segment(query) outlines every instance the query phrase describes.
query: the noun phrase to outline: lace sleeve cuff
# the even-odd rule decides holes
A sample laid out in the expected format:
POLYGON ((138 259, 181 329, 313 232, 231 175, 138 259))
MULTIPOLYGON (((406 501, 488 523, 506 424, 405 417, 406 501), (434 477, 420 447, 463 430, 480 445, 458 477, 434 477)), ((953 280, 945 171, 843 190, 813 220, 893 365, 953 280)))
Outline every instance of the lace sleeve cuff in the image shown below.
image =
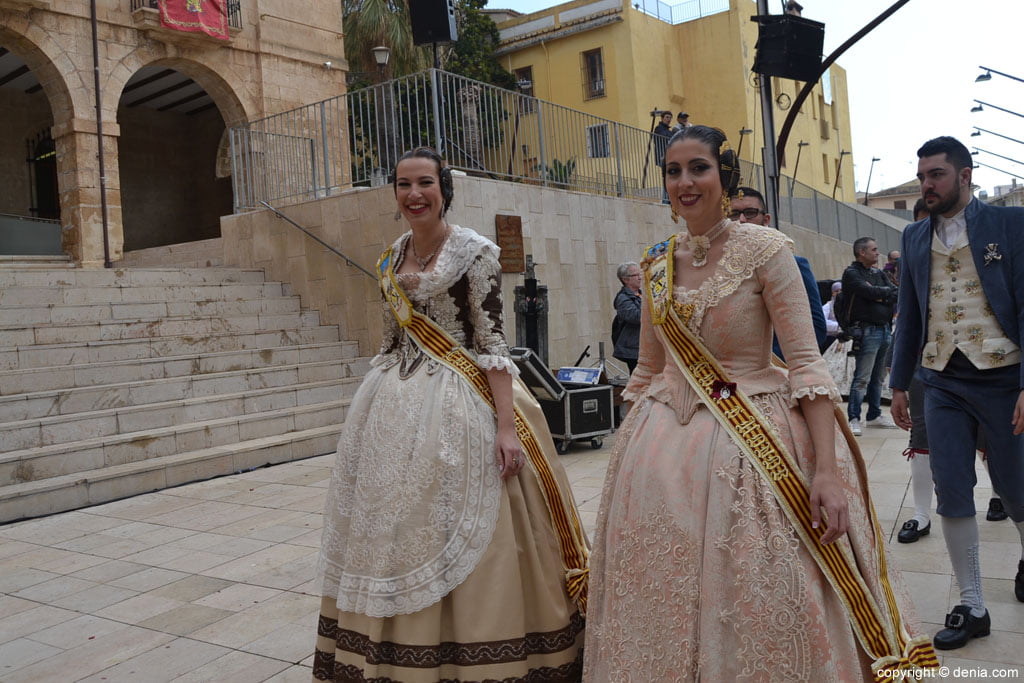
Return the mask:
POLYGON ((518 368, 509 356, 484 354, 478 356, 477 360, 478 364, 484 371, 491 370, 501 370, 507 372, 514 377, 518 377, 520 374, 518 368))
POLYGON ((830 386, 822 385, 800 387, 792 392, 790 400, 790 405, 795 408, 800 398, 809 398, 814 399, 818 396, 827 396, 834 403, 840 403, 843 399, 834 384, 830 386))

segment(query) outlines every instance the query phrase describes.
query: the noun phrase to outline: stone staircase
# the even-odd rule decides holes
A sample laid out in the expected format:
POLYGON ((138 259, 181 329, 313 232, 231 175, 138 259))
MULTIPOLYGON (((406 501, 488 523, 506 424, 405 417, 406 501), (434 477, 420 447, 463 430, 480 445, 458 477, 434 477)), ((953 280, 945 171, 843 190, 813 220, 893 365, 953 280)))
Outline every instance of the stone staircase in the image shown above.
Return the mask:
POLYGON ((317 312, 300 310, 298 296, 288 296, 286 284, 264 281, 263 271, 222 268, 150 268, 87 270, 0 262, 0 522, 64 511, 189 482, 334 451, 349 401, 368 366, 354 342, 341 342, 337 326, 320 326, 317 312))

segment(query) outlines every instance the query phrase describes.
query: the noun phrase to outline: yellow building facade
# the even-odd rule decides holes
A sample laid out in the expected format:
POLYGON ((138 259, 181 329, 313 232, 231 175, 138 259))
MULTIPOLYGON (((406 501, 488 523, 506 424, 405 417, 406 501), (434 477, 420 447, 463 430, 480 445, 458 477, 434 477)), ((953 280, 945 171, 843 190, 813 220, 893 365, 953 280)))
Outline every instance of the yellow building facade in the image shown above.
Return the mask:
MULTIPOLYGON (((675 115, 685 110, 691 123, 713 125, 726 132, 734 149, 739 148, 742 159, 760 164, 763 145, 759 76, 751 72, 758 35, 757 24, 749 19, 757 13, 754 0, 722 0, 721 12, 674 24, 644 13, 628 0, 575 0, 535 13, 509 17, 497 23, 501 38, 497 53, 503 66, 518 77, 526 93, 550 102, 646 130, 652 129, 652 111, 669 110, 675 115)), ((788 139, 782 174, 796 180, 840 201, 855 201, 851 132, 845 69, 833 64, 803 104, 788 139)), ((803 83, 787 79, 771 77, 776 136, 803 83)))

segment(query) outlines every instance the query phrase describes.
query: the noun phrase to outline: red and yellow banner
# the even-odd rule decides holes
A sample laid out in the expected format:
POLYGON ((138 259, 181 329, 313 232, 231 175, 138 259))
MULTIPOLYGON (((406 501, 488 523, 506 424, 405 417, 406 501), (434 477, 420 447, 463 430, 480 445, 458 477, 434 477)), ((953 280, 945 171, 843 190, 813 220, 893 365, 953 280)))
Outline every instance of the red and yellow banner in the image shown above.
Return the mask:
POLYGON ((163 27, 179 31, 204 33, 212 37, 223 40, 229 40, 228 23, 226 5, 226 0, 159 0, 160 22, 163 27))

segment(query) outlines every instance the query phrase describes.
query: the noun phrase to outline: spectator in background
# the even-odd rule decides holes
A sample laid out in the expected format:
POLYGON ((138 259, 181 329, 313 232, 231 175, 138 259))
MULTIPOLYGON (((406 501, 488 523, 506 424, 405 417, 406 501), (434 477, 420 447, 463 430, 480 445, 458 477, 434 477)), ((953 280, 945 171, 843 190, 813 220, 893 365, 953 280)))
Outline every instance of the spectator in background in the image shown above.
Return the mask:
POLYGON ((673 126, 672 131, 676 132, 692 125, 689 121, 689 114, 686 112, 679 112, 677 116, 677 123, 673 126))
POLYGON ((897 250, 891 250, 887 256, 887 262, 883 268, 883 271, 893 284, 899 286, 899 276, 898 269, 900 256, 900 252, 897 250))
MULTIPOLYGON (((665 152, 668 146, 669 141, 673 134, 672 126, 672 115, 671 111, 663 111, 660 117, 660 121, 653 131, 653 136, 655 155, 655 161, 659 169, 664 173, 664 162, 665 152)), ((662 203, 667 204, 670 202, 667 194, 663 186, 663 192, 662 203)))
POLYGON ((638 360, 641 311, 641 301, 640 290, 642 282, 642 275, 639 265, 634 262, 627 262, 619 265, 617 269, 617 276, 622 285, 614 300, 614 307, 616 311, 616 321, 613 325, 613 357, 626 363, 631 374, 635 368, 638 360))
POLYGON ((876 265, 879 257, 877 243, 872 237, 860 237, 852 244, 856 260, 844 271, 842 282, 843 297, 851 297, 850 321, 857 330, 852 333, 855 362, 854 376, 849 391, 848 416, 852 433, 861 435, 861 404, 866 399, 868 403, 866 426, 895 428, 893 421, 881 412, 880 401, 887 352, 891 343, 891 328, 898 289, 876 265))
POLYGON ((831 299, 823 305, 822 309, 825 320, 827 339, 822 349, 822 353, 829 348, 837 339, 843 333, 837 320, 833 309, 837 296, 842 289, 842 285, 841 281, 835 281, 831 286, 831 299))
MULTIPOLYGON (((762 194, 754 188, 746 187, 738 187, 730 196, 730 209, 728 217, 741 223, 748 223, 768 227, 771 223, 771 215, 766 212, 766 206, 762 194)), ((816 281, 806 257, 795 256, 809 303, 811 317, 819 352, 827 348, 827 329, 816 281)), ((773 352, 781 358, 783 357, 777 339, 773 341, 773 352)))

